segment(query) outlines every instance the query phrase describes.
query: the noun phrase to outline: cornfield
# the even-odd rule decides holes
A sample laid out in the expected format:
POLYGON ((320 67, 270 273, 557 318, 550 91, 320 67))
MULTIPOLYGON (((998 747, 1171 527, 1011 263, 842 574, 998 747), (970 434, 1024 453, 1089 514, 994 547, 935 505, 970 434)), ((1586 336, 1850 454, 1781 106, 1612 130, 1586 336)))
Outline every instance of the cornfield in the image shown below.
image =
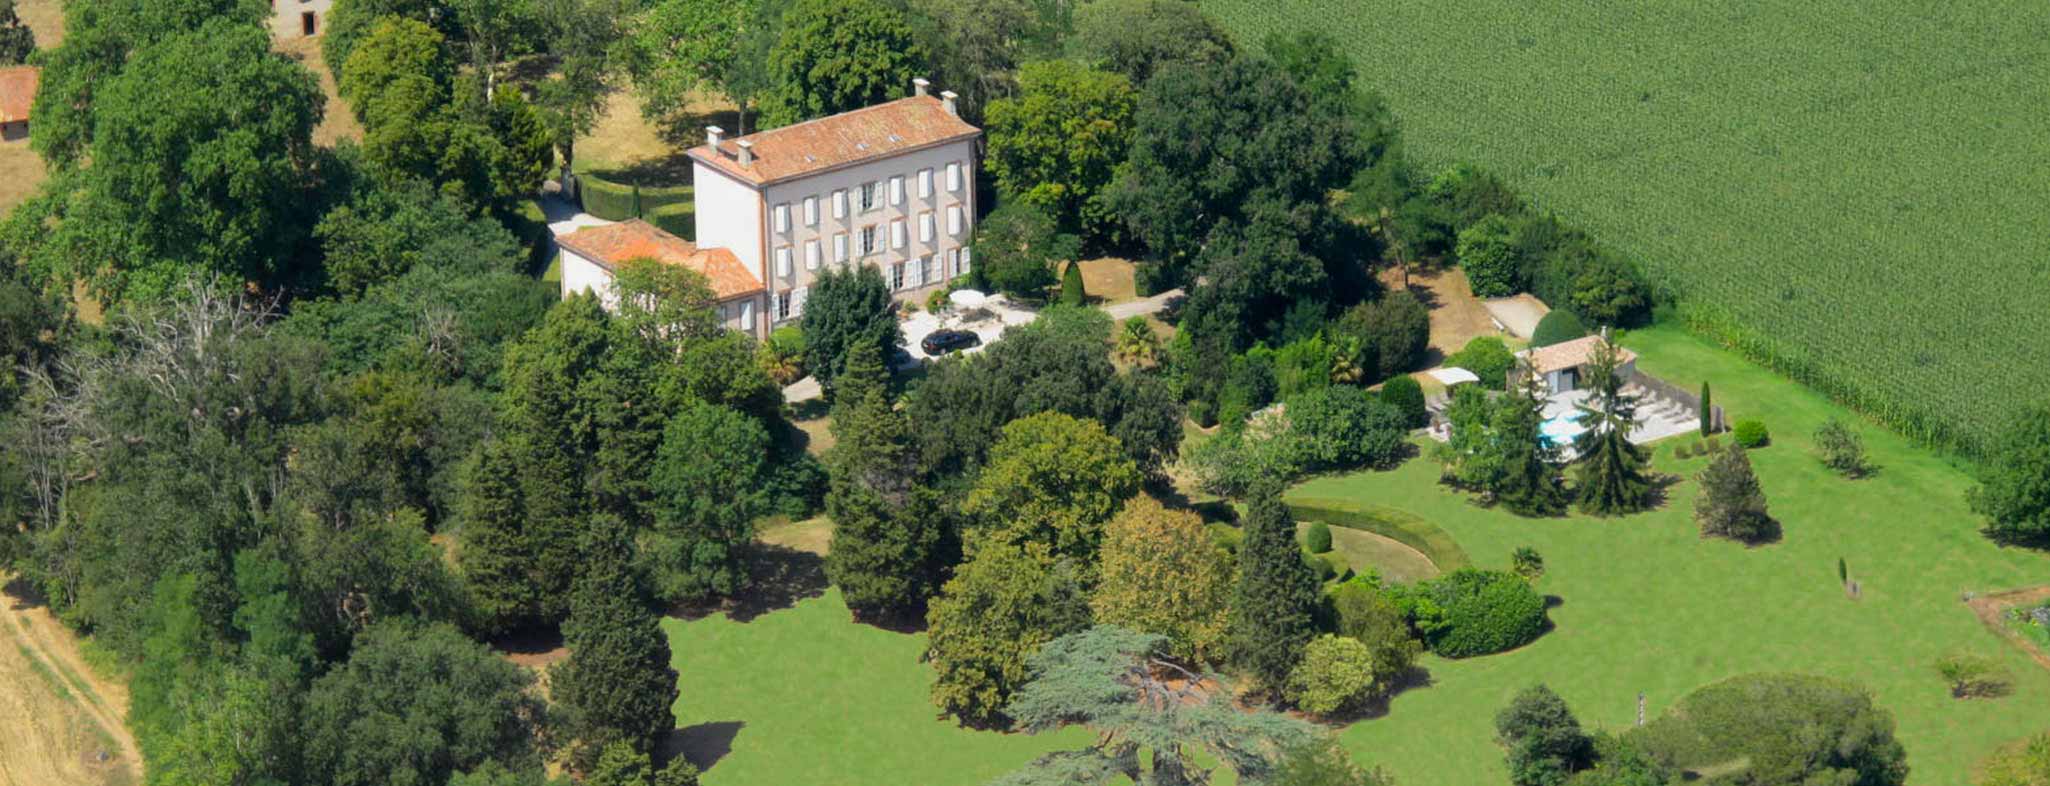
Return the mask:
POLYGON ((1250 47, 1272 32, 1317 28, 1338 37, 1352 54, 1364 84, 1384 94, 1402 122, 1411 155, 1427 165, 1469 160, 1510 178, 1538 204, 1640 259, 1657 284, 1680 298, 1688 325, 1918 438, 1978 454, 2020 406, 2050 395, 2050 120, 2050 3, 1997 0, 1752 0, 1717 4, 1677 0, 1289 0, 1203 0, 1202 5, 1250 47))

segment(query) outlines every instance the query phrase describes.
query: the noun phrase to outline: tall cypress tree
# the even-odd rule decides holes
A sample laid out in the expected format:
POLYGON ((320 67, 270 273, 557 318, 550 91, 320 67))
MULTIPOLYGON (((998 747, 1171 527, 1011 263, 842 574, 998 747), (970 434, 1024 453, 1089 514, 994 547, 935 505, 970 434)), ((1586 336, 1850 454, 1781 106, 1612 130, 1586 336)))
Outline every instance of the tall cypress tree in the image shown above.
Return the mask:
POLYGON ((639 752, 650 752, 657 737, 676 727, 672 709, 678 695, 677 674, 670 666, 671 652, 645 589, 632 569, 634 553, 632 532, 621 519, 601 514, 591 519, 584 541, 577 579, 563 633, 570 655, 550 672, 553 698, 566 710, 566 728, 572 741, 572 761, 580 769, 588 768, 608 744, 622 740, 639 752))
POLYGON ((1252 675, 1263 689, 1278 690, 1301 659, 1303 651, 1315 633, 1313 613, 1321 599, 1318 579, 1305 562, 1296 543, 1294 520, 1280 498, 1280 487, 1272 482, 1261 482, 1253 489, 1243 526, 1244 536, 1240 550, 1240 572, 1230 616, 1230 635, 1235 664, 1252 675))
POLYGON ((956 555, 953 520, 937 493, 918 487, 909 426, 888 397, 888 379, 877 348, 864 342, 851 348, 839 379, 839 396, 834 403, 832 431, 837 440, 826 459, 832 479, 825 506, 836 527, 825 567, 828 577, 841 588, 845 601, 857 618, 882 620, 921 616, 927 599, 938 591, 944 568, 956 555))
POLYGON ((1537 373, 1525 373, 1517 390, 1504 397, 1494 412, 1494 434, 1503 463, 1494 488, 1496 499, 1513 513, 1529 516, 1549 516, 1563 513, 1567 507, 1568 495, 1563 483, 1559 449, 1544 439, 1542 433, 1545 398, 1537 373))
POLYGON ((1604 337, 1595 350, 1589 376, 1592 406, 1580 406, 1584 424, 1588 427, 1576 440, 1576 450, 1580 455, 1577 471, 1577 503, 1583 512, 1599 515, 1611 515, 1633 512, 1647 507, 1651 497, 1651 484, 1644 471, 1649 457, 1643 449, 1629 441, 1628 435, 1635 426, 1636 397, 1622 392, 1623 379, 1619 373, 1619 357, 1616 347, 1604 337))
POLYGON ((508 347, 504 372, 506 387, 501 397, 499 422, 510 457, 517 463, 526 518, 522 536, 540 585, 541 616, 544 621, 559 621, 564 613, 579 555, 579 537, 591 509, 590 477, 598 430, 585 400, 588 382, 598 374, 610 349, 609 319, 595 297, 582 295, 569 298, 550 309, 542 324, 508 347))
POLYGON ((542 590, 533 545, 526 538, 525 503, 520 489, 518 461, 503 442, 484 444, 469 472, 462 499, 462 545, 460 560, 461 574, 474 604, 488 630, 503 631, 540 618, 542 590))

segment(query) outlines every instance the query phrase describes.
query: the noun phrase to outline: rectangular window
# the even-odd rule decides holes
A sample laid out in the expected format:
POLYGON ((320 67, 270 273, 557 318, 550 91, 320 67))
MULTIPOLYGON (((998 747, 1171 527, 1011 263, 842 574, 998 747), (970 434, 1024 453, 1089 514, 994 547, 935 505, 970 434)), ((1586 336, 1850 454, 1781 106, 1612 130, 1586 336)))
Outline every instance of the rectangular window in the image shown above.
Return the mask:
POLYGON ((791 274, 791 250, 789 246, 781 246, 775 249, 775 264, 776 268, 775 275, 779 278, 788 278, 791 274))
POLYGON ((777 293, 775 297, 775 308, 774 313, 776 321, 783 321, 791 318, 792 294, 791 290, 784 290, 777 293))
POLYGON ((907 269, 906 274, 906 283, 908 288, 916 288, 924 285, 924 267, 923 260, 912 260, 904 263, 907 269))
POLYGON ((897 263, 889 265, 890 279, 890 288, 893 290, 900 290, 904 288, 905 267, 903 263, 897 263))
POLYGON ((964 246, 960 251, 960 265, 957 275, 968 275, 971 271, 971 261, 970 248, 964 246))
POLYGON ((960 260, 959 249, 950 249, 946 254, 946 266, 949 277, 959 277, 962 273, 959 266, 960 260))
POLYGON ((804 221, 805 226, 812 227, 817 226, 818 220, 818 201, 816 196, 806 196, 803 201, 804 221))
POLYGON ((963 214, 961 206, 957 204, 949 206, 947 214, 948 235, 957 237, 962 233, 962 222, 963 214))
POLYGON ((878 227, 874 225, 869 225, 858 230, 856 248, 857 256, 868 256, 878 250, 878 227))
POLYGON ((933 283, 937 283, 944 280, 942 268, 942 260, 938 255, 925 257, 924 261, 927 267, 927 280, 933 283))
POLYGON ((774 231, 780 234, 789 232, 789 205, 786 203, 775 205, 773 212, 774 231))
POLYGON ((833 203, 833 217, 836 219, 843 219, 846 217, 848 204, 846 190, 842 189, 834 191, 832 195, 833 203))
POLYGON ((755 301, 751 299, 740 302, 740 322, 745 326, 745 329, 752 331, 754 324, 754 315, 755 301))
POLYGON ((877 183, 871 182, 862 184, 859 188, 859 207, 861 212, 867 212, 873 210, 876 205, 876 199, 877 183))
POLYGON ((949 162, 946 169, 947 187, 948 192, 959 192, 961 189, 962 174, 960 162, 949 162))
POLYGON ((797 287, 792 292, 791 318, 796 318, 801 317, 803 313, 807 297, 808 291, 808 287, 797 287))
POLYGON ((897 249, 902 249, 906 246, 907 236, 905 223, 902 219, 891 221, 891 247, 897 249))
POLYGON ((813 239, 806 242, 805 251, 805 268, 810 271, 815 271, 819 268, 821 253, 819 240, 813 239))
POLYGON ((919 241, 922 243, 931 243, 933 240, 935 221, 933 214, 929 211, 920 214, 919 233, 919 241))
POLYGON ((922 199, 927 199, 931 198, 933 190, 933 170, 930 168, 923 168, 918 173, 918 196, 922 199))
POLYGON ((833 238, 834 244, 834 253, 833 260, 837 263, 845 263, 848 259, 848 235, 845 233, 836 233, 833 238))
POLYGON ((903 176, 892 176, 889 181, 889 196, 890 204, 894 206, 902 204, 904 195, 903 188, 903 176))

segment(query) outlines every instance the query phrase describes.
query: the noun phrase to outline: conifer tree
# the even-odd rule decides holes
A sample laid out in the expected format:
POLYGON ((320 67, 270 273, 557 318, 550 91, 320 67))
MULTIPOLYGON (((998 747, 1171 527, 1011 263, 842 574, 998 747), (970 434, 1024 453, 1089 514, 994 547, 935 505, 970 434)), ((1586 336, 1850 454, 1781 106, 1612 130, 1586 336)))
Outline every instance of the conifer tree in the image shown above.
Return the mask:
POLYGON ((1303 559, 1297 545, 1293 519, 1280 497, 1280 488, 1271 482, 1261 482, 1252 490, 1243 526, 1244 536, 1240 549, 1240 572, 1230 616, 1230 639, 1236 665, 1252 675, 1263 689, 1279 691, 1316 631, 1313 615, 1321 599, 1318 579, 1303 559))
POLYGON ((521 539, 535 573, 542 621, 559 621, 565 612, 580 548, 577 535, 583 529, 591 509, 590 472, 597 431, 582 402, 586 383, 598 372, 610 350, 609 318, 594 296, 570 297, 550 309, 542 324, 507 348, 499 421, 508 454, 517 466, 525 518, 521 539))
POLYGON ((657 737, 676 727, 672 709, 678 695, 677 674, 670 666, 671 652, 645 590, 633 569, 633 535, 622 520, 601 514, 591 519, 578 565, 580 569, 563 632, 570 656, 553 669, 550 682, 553 697, 564 709, 573 762, 579 769, 588 769, 607 745, 623 741, 639 752, 651 751, 657 737))
POLYGON ((487 629, 500 632, 540 617, 542 590, 531 542, 525 538, 525 506, 520 487, 517 461, 503 442, 484 444, 470 470, 463 496, 460 563, 461 573, 472 601, 487 629))
POLYGON ((1497 500, 1512 512, 1527 516, 1549 516, 1564 513, 1569 497, 1563 484, 1559 449, 1544 438, 1542 432, 1545 397, 1539 376, 1526 370, 1519 388, 1503 398, 1494 413, 1494 431, 1502 461, 1494 490, 1497 500))
POLYGON ((1577 471, 1577 503, 1583 512, 1598 515, 1614 515, 1638 511, 1648 506, 1651 498, 1651 484, 1645 472, 1648 457, 1643 449, 1629 441, 1628 436, 1635 427, 1636 397, 1622 392, 1623 379, 1618 372, 1619 358, 1616 347, 1604 337, 1596 346, 1589 374, 1592 406, 1579 407, 1586 430, 1576 439, 1576 449, 1580 456, 1577 471))
POLYGON ((1746 451, 1733 445, 1718 452, 1698 478, 1701 490, 1697 499, 1695 515, 1704 536, 1723 537, 1753 543, 1771 539, 1777 526, 1767 512, 1767 503, 1746 451))
POLYGON ((826 457, 831 479, 826 501, 827 513, 836 527, 824 568, 857 618, 882 621, 922 615, 926 600, 937 592, 945 567, 953 562, 958 550, 954 533, 957 528, 941 495, 919 487, 909 425, 889 397, 888 378, 875 345, 864 343, 851 348, 839 380, 839 395, 833 406, 832 431, 837 441, 826 457))

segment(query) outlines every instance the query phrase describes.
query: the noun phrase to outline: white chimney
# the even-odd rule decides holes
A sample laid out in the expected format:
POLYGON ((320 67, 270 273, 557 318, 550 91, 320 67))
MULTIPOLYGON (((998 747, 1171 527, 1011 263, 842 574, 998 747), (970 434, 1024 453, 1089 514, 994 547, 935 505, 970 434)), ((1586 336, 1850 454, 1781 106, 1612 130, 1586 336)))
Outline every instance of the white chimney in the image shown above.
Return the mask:
POLYGON ((921 77, 912 79, 915 96, 920 97, 928 96, 930 80, 921 77))
POLYGON ((724 132, 722 128, 717 126, 709 126, 705 128, 708 145, 716 149, 721 143, 724 136, 724 132))
POLYGON ((752 150, 753 142, 745 139, 735 141, 739 149, 738 156, 738 161, 741 166, 746 167, 752 165, 754 158, 752 150))
POLYGON ((944 91, 939 94, 943 101, 943 107, 948 114, 958 116, 957 99, 957 94, 952 91, 944 91))

